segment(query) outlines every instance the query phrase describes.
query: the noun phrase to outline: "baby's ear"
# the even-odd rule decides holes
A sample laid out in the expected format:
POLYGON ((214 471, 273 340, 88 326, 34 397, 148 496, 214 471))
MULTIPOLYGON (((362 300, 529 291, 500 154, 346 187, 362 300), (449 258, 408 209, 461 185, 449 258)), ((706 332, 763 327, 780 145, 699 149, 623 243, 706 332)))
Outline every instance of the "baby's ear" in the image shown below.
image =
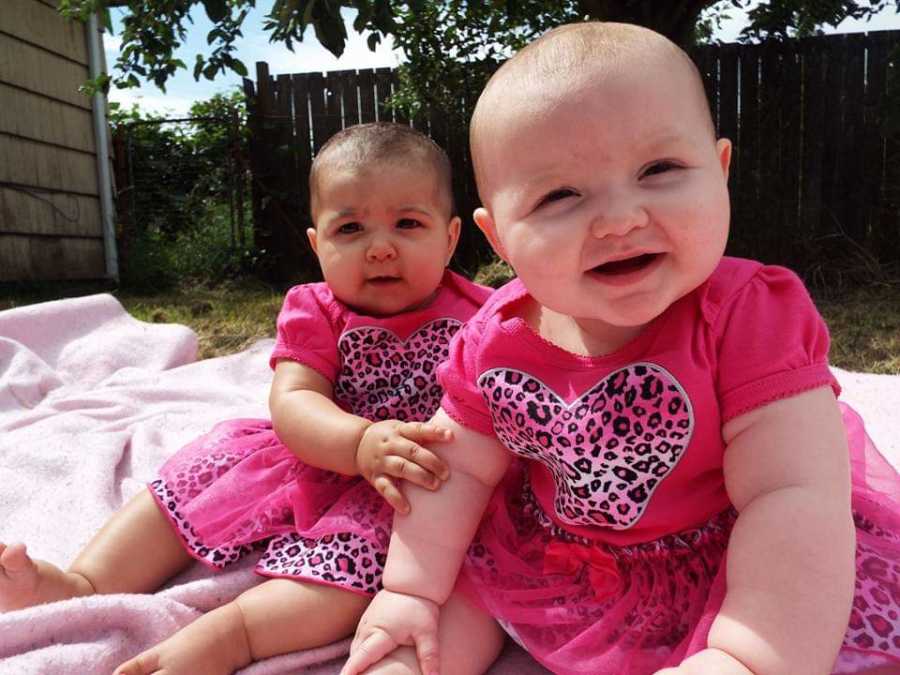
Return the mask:
POLYGON ((730 140, 726 138, 722 138, 717 141, 716 147, 719 160, 726 182, 727 182, 729 175, 730 164, 732 153, 732 144, 730 140))
POLYGON ((448 246, 447 257, 445 262, 445 266, 448 265, 455 251, 459 240, 461 229, 461 220, 458 216, 454 216, 448 224, 448 246))
POLYGON ((508 263, 509 262, 507 258, 501 242, 497 234, 496 225, 490 213, 484 207, 478 207, 473 213, 473 219, 478 227, 484 234, 492 247, 499 257, 508 263))
POLYGON ((306 230, 306 234, 311 247, 314 253, 318 256, 317 245, 317 233, 315 228, 311 227, 306 230))

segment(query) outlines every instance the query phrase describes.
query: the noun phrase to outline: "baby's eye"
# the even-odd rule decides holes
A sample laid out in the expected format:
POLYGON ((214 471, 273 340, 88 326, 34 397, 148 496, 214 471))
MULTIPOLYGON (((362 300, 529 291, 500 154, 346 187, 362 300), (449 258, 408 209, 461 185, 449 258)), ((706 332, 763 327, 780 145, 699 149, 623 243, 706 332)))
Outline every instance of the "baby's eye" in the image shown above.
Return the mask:
POLYGON ((414 229, 422 226, 422 223, 418 220, 411 218, 402 218, 397 223, 397 227, 401 229, 414 229))
POLYGON ((336 231, 340 234, 352 234, 360 231, 362 228, 361 224, 357 222, 349 222, 341 225, 336 231))
POLYGON ((642 178, 659 174, 665 173, 669 171, 678 169, 680 166, 670 161, 659 161, 651 164, 645 169, 641 175, 642 178))
POLYGON ((577 193, 573 190, 569 188, 560 188, 550 192, 541 199, 538 205, 541 206, 546 204, 563 200, 573 196, 577 196, 577 193))

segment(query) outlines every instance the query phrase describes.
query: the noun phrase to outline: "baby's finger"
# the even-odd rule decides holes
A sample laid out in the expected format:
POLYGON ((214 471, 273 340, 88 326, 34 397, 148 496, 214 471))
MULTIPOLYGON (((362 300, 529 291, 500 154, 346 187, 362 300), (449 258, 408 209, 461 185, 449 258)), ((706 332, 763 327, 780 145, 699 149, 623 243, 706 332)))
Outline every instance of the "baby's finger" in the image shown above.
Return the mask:
MULTIPOLYGON (((411 482, 424 488, 433 490, 438 488, 440 484, 438 477, 421 466, 417 462, 420 453, 428 452, 423 449, 419 448, 418 453, 412 453, 417 461, 412 461, 399 454, 387 455, 383 461, 383 471, 392 476, 411 482)), ((397 451, 402 452, 403 450, 398 448, 397 451)))
POLYGON ((406 438, 420 442, 439 442, 452 440, 453 436, 452 431, 445 427, 426 422, 405 422, 398 427, 397 431, 406 438))
POLYGON ((445 461, 441 459, 438 455, 412 440, 407 439, 407 443, 399 442, 395 443, 392 449, 392 453, 406 458, 411 462, 423 468, 427 471, 433 474, 442 480, 446 480, 449 476, 449 469, 445 461))
POLYGON ((440 664, 438 640, 435 632, 422 633, 416 637, 415 644, 417 658, 423 675, 439 675, 439 668, 440 664))
POLYGON ((388 475, 380 474, 373 479, 372 483, 375 488, 395 511, 402 514, 407 514, 410 509, 409 503, 400 491, 394 481, 388 475))
POLYGON ((354 645, 348 658, 339 675, 355 675, 362 672, 370 666, 375 664, 397 647, 397 643, 384 631, 376 629, 372 633, 359 643, 354 645))

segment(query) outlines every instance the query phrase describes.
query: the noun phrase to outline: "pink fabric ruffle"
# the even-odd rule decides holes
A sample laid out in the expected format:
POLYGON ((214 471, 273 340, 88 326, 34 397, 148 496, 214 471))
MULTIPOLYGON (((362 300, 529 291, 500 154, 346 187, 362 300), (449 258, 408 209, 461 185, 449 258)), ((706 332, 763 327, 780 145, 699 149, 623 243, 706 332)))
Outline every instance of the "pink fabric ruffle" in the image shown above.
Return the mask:
MULTIPOLYGON (((576 536, 553 524, 535 500, 523 464, 510 472, 493 498, 486 518, 468 554, 461 586, 498 619, 511 636, 547 668, 562 675, 606 673, 641 674, 677 664, 687 656, 705 648, 709 629, 724 599, 726 585, 724 563, 729 535, 737 514, 731 509, 711 517, 707 523, 645 543, 618 547, 576 536)), ((877 665, 895 665, 900 672, 900 538, 897 473, 873 446, 856 412, 841 404, 851 450, 854 518, 857 526, 857 580, 853 611, 834 673, 855 672, 877 665)))

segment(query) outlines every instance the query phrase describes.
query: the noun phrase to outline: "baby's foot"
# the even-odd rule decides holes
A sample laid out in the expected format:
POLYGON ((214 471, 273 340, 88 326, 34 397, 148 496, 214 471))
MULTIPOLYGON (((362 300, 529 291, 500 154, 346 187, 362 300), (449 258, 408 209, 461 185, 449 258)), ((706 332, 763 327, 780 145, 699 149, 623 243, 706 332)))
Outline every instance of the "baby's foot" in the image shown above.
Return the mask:
POLYGON ((49 563, 31 558, 27 553, 25 545, 20 543, 7 545, 0 543, 0 613, 92 593, 89 582, 78 575, 68 573, 49 563))
POLYGON ((115 668, 114 675, 148 675, 156 673, 162 675, 228 675, 250 663, 251 659, 247 645, 242 615, 234 603, 229 603, 201 617, 162 642, 115 668))

